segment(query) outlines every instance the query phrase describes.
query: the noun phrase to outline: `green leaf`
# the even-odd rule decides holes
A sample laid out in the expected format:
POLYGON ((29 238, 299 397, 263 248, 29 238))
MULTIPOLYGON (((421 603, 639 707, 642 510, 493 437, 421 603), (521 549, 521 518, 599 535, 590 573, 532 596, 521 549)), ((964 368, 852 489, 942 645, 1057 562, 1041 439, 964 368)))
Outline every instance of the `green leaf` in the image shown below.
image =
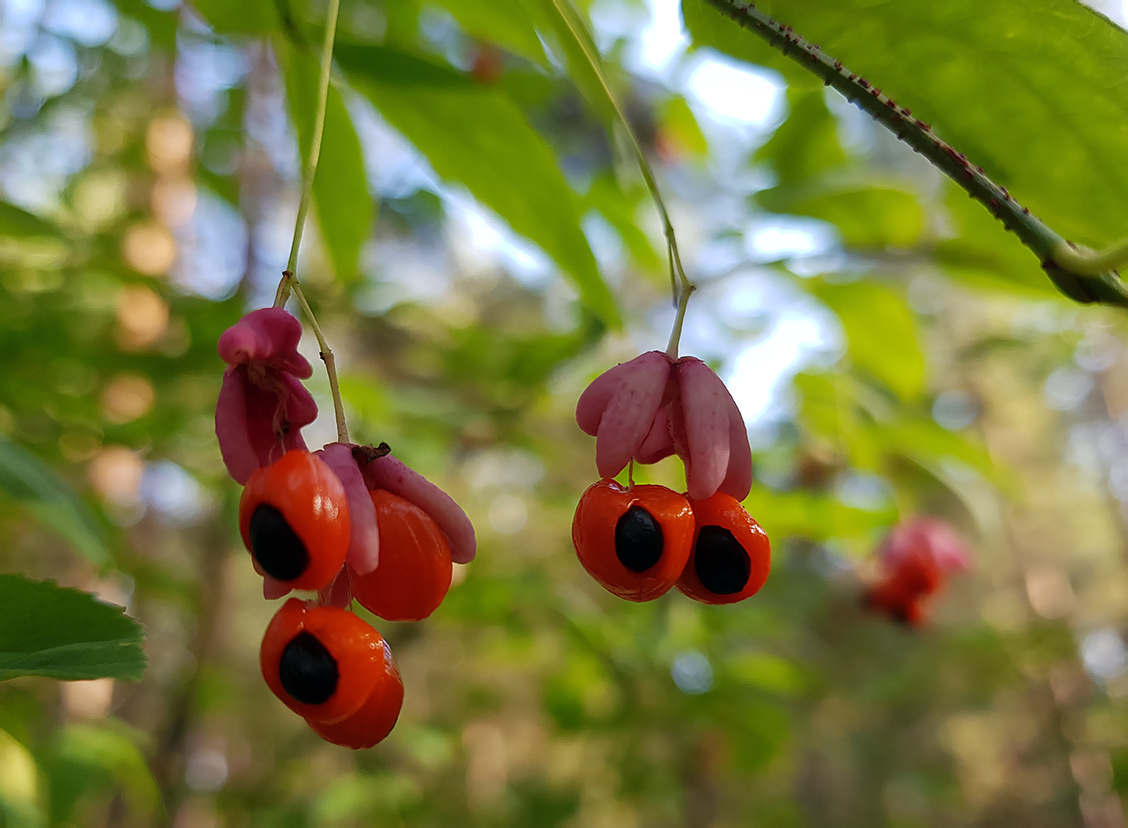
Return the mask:
POLYGON ((96 566, 103 566, 111 560, 112 555, 105 542, 101 528, 95 516, 64 480, 37 457, 11 441, 0 438, 0 491, 20 501, 45 527, 53 530, 70 542, 80 554, 96 566))
POLYGON ((464 184, 481 203, 495 211, 517 232, 537 244, 570 275, 584 304, 611 327, 619 327, 619 317, 615 302, 601 276, 590 247, 580 227, 582 215, 577 197, 560 172, 558 159, 511 101, 473 82, 453 70, 392 49, 368 46, 340 45, 337 51, 338 62, 347 70, 354 85, 371 99, 382 115, 426 156, 440 177, 464 184))
POLYGON ((522 0, 431 0, 446 10, 468 34, 482 41, 493 43, 542 67, 548 67, 548 60, 532 19, 526 10, 522 0))
POLYGON ((661 136, 666 142, 667 148, 675 157, 681 153, 696 158, 704 157, 708 152, 708 143, 692 110, 682 96, 673 96, 660 104, 656 112, 661 128, 661 136))
POLYGON ((590 32, 590 26, 570 0, 521 0, 527 13, 558 53, 567 70, 568 76, 610 132, 618 122, 615 102, 600 76, 601 71, 606 76, 601 54, 590 32))
POLYGON ((858 281, 847 284, 834 284, 819 280, 800 282, 836 314, 841 322, 847 339, 848 355, 852 365, 882 382, 902 399, 907 401, 919 399, 924 391, 926 371, 917 328, 916 317, 901 294, 890 288, 872 281, 858 281))
POLYGON ((227 35, 266 34, 277 28, 279 23, 273 0, 241 0, 235 3, 228 0, 193 0, 192 7, 198 13, 219 33, 227 35))
POLYGON ((68 680, 76 680, 108 677, 134 681, 140 680, 147 664, 142 645, 143 633, 140 625, 119 607, 100 602, 95 596, 75 589, 63 588, 52 582, 34 581, 17 574, 2 574, 0 578, 0 604, 4 609, 4 622, 0 627, 0 680, 33 675, 68 680))
POLYGON ((40 782, 35 761, 31 754, 23 745, 7 732, 0 730, 0 826, 7 828, 40 828, 44 823, 40 802, 40 782))
POLYGON ((753 161, 768 164, 776 175, 777 187, 786 187, 806 184, 828 171, 845 165, 847 157, 838 136, 837 123, 826 104, 825 91, 820 87, 814 90, 789 88, 787 94, 790 111, 770 139, 753 154, 753 161))
POLYGON ((809 371, 796 373, 792 382, 798 397, 797 421, 809 437, 824 441, 841 450, 855 468, 873 470, 879 465, 880 453, 871 433, 863 427, 854 386, 850 379, 839 372, 814 373, 809 371))
POLYGON ((948 430, 931 420, 907 418, 877 426, 882 446, 924 466, 934 466, 945 461, 955 461, 982 475, 986 479, 997 485, 1013 491, 1017 487, 1013 477, 997 465, 985 447, 960 434, 948 430))
POLYGON ((818 540, 839 539, 866 536, 875 529, 887 526, 896 518, 893 507, 872 511, 846 505, 832 495, 800 490, 784 492, 773 491, 765 486, 755 486, 743 504, 746 509, 764 528, 774 543, 784 539, 798 537, 818 540))
POLYGON ((0 201, 0 237, 21 238, 47 237, 54 238, 60 238, 64 235, 55 224, 19 207, 6 202, 0 201))
POLYGON ((945 273, 954 279, 980 290, 1000 291, 1040 300, 1066 301, 1045 274, 1038 261, 1019 245, 1013 243, 999 223, 953 183, 947 182, 944 201, 945 211, 953 236, 936 243, 934 259, 944 266, 945 273))
POLYGON ((138 743, 143 734, 125 728, 118 723, 109 722, 105 725, 73 724, 59 731, 43 764, 49 783, 51 825, 73 824, 76 812, 87 797, 96 796, 112 786, 120 789, 134 816, 144 815, 152 817, 162 812, 160 791, 138 743))
MULTIPOLYGON (((1099 246, 1124 236, 1123 194, 1128 188, 1128 108, 1120 79, 1128 75, 1128 34, 1074 0, 948 0, 938 3, 855 0, 763 0, 756 7, 785 24, 933 126, 934 130, 1060 233, 1079 242, 1099 246)), ((697 45, 711 45, 750 62, 775 65, 780 56, 752 32, 744 30, 701 0, 683 0, 683 11, 697 45)))
MULTIPOLYGON (((624 191, 612 175, 606 174, 594 177, 588 190, 583 199, 585 205, 597 211, 617 234, 633 262, 648 275, 658 275, 665 282, 668 278, 665 269, 665 259, 656 249, 652 241, 640 225, 638 214, 642 203, 646 198, 645 190, 639 189, 633 194, 624 191)), ((650 209, 650 202, 646 199, 646 207, 650 209)))
MULTIPOLYGON (((320 229, 338 279, 348 284, 358 278, 358 261, 361 247, 370 236, 375 218, 374 201, 369 193, 362 149, 340 91, 334 85, 329 86, 321 151, 313 185, 313 197, 320 229)), ((318 99, 319 66, 312 57, 284 47, 279 40, 278 52, 285 55, 283 69, 291 118, 296 126, 303 166, 308 163, 318 99)))
POLYGON ((806 216, 825 221, 835 226, 845 246, 864 249, 909 248, 918 241, 924 229, 925 215, 917 196, 902 189, 864 184, 831 182, 799 187, 777 187, 758 192, 754 199, 759 205, 774 212, 806 216))

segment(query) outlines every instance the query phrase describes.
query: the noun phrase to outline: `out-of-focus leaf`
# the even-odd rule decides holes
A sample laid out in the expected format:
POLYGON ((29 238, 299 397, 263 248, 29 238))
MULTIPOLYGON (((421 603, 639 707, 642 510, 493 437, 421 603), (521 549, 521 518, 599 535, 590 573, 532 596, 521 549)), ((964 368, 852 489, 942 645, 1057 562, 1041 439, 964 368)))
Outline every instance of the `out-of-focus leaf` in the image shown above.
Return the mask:
POLYGON ((521 0, 528 14, 558 53, 567 70, 567 74, 610 132, 616 128, 617 120, 614 101, 592 63, 593 59, 606 76, 601 54, 590 32, 590 25, 571 0, 521 0))
POLYGON ((935 464, 947 461, 955 461, 973 470, 997 485, 1008 487, 1013 486, 1014 480, 995 463, 983 445, 973 442, 963 435, 948 430, 931 420, 906 418, 876 426, 876 438, 886 448, 921 464, 935 464))
POLYGON ((49 781, 51 825, 72 825, 84 797, 102 794, 108 788, 119 790, 135 819, 144 817, 146 822, 160 816, 162 812, 159 789, 137 742, 138 734, 111 725, 105 726, 73 724, 60 731, 43 763, 49 781))
POLYGON ((532 18, 526 10, 522 0, 430 0, 445 9, 467 33, 482 41, 496 44, 543 67, 548 67, 548 61, 532 18))
POLYGON ((944 204, 953 236, 937 243, 932 253, 935 260, 944 266, 944 272, 952 278, 980 290, 1003 291, 1023 297, 1044 300, 1067 301, 1046 276, 1037 260, 1026 250, 1009 238, 1002 225, 952 183, 947 183, 944 204))
POLYGON ((9 203, 0 201, 0 237, 28 238, 41 237, 59 238, 64 235, 55 224, 28 211, 9 203))
POLYGON ((179 25, 180 10, 174 7, 162 6, 158 8, 145 0, 114 0, 114 4, 119 12, 125 17, 136 21, 144 27, 148 34, 155 51, 172 52, 176 46, 176 35, 179 25))
POLYGON ((370 98, 382 115, 424 154, 441 177, 462 183, 485 205, 497 212, 513 229, 537 244, 571 276, 585 305, 609 325, 619 327, 618 309, 598 270, 595 258, 580 226, 581 216, 577 197, 559 170, 559 163, 544 140, 536 134, 513 103, 450 69, 392 49, 342 44, 337 50, 338 61, 347 69, 355 86, 370 98))
POLYGON ((746 685, 770 692, 786 695, 798 693, 806 687, 809 681, 805 673, 794 663, 778 656, 768 653, 747 653, 731 656, 725 660, 725 671, 746 685))
POLYGON ((4 623, 0 625, 0 680, 32 675, 68 680, 76 680, 108 677, 135 681, 141 678, 146 662, 142 644, 143 634, 140 625, 118 607, 101 602, 92 594, 59 586, 53 582, 35 581, 18 574, 0 574, 0 607, 4 607, 4 623))
POLYGON ((102 566, 111 561, 112 555, 105 542, 101 528, 95 516, 64 480, 38 458, 13 442, 0 438, 0 491, 19 500, 43 525, 64 537, 86 558, 95 565, 102 566))
POLYGON ((768 164, 776 175, 777 187, 786 188, 808 183, 821 174, 841 166, 846 162, 847 156, 838 137, 837 122, 827 106, 824 91, 821 87, 817 89, 788 88, 787 95, 790 112, 771 137, 753 154, 753 161, 768 164))
POLYGON ((818 279, 801 282, 837 315, 842 324, 848 344, 848 356, 853 366, 881 381, 902 399, 908 401, 919 399, 924 391, 926 371, 915 316, 902 295, 891 288, 872 281, 858 281, 847 284, 833 284, 818 279))
POLYGON ((881 457, 870 432, 863 428, 850 378, 838 373, 799 372, 793 379, 793 385, 798 395, 797 421, 810 436, 822 439, 841 450, 855 468, 870 470, 876 468, 881 457))
POLYGON ((692 157, 703 157, 708 151, 708 143, 692 110, 684 98, 679 96, 674 96, 661 103, 658 107, 657 113, 661 129, 660 136, 664 143, 664 149, 676 158, 680 155, 688 155, 692 157))
MULTIPOLYGON (((371 234, 375 215, 374 201, 369 194, 362 149, 340 91, 334 85, 329 86, 321 151, 313 185, 313 196, 320 228, 338 279, 346 283, 355 281, 358 276, 358 260, 361 247, 371 234)), ((304 166, 309 160, 318 96, 319 66, 311 56, 284 48, 279 42, 279 54, 285 54, 284 74, 290 113, 296 127, 304 166)))
MULTIPOLYGON (((1118 79, 1128 75, 1128 34, 1074 0, 998 0, 987 5, 976 0, 948 0, 942 3, 874 2, 866 0, 760 0, 756 8, 777 18, 930 124, 936 131, 1063 235, 1095 247, 1123 236, 1123 194, 1128 187, 1128 108, 1118 79)), ((710 45, 743 59, 772 65, 780 58, 770 46, 700 0, 682 0, 683 13, 698 45, 710 45)))
POLYGON ((618 235, 628 254, 635 264, 647 274, 659 274, 663 280, 668 278, 665 269, 665 259, 658 253, 649 237, 640 227, 638 215, 642 200, 646 199, 646 207, 652 209, 649 199, 643 195, 632 197, 621 189, 619 184, 609 174, 594 178, 584 198, 585 205, 597 211, 618 235))
POLYGON ((871 530, 890 525, 896 517, 893 509, 867 510, 845 505, 833 495, 807 491, 778 492, 763 486, 755 486, 744 504, 746 509, 763 527, 774 542, 789 538, 805 538, 819 541, 867 535, 871 530))
POLYGON ((45 823, 39 802, 40 796, 40 785, 36 764, 30 752, 7 732, 0 730, 0 824, 6 828, 39 828, 45 823))
POLYGON ((924 228, 924 211, 917 197, 905 190, 871 184, 821 184, 805 187, 780 186, 759 192, 755 197, 756 203, 771 211, 812 217, 834 225, 846 246, 861 248, 910 247, 918 241, 924 228))
POLYGON ((241 0, 234 2, 227 0, 192 0, 191 6, 219 33, 227 35, 266 34, 276 30, 280 24, 274 0, 241 0))

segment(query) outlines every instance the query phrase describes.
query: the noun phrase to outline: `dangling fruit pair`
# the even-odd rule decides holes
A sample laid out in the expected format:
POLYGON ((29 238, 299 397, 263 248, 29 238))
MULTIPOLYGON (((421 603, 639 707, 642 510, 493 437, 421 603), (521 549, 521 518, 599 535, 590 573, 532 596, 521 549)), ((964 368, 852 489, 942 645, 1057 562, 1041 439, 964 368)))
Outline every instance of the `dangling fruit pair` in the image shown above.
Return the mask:
MULTIPOLYGON (((302 450, 292 450, 273 464, 255 471, 247 482, 240 504, 240 531, 258 570, 291 589, 322 590, 330 586, 345 565, 351 541, 349 502, 339 477, 320 457, 302 450)), ((384 489, 367 492, 375 509, 379 540, 379 566, 368 572, 360 572, 349 563, 345 573, 352 595, 364 608, 387 620, 422 620, 439 607, 450 586, 453 568, 449 542, 433 518, 415 504, 384 489)))
MULTIPOLYGON (((257 569, 284 589, 318 590, 332 602, 336 584, 343 580, 347 592, 373 613, 388 620, 419 620, 431 614, 443 600, 451 583, 452 563, 449 541, 437 524, 422 508, 386 490, 362 490, 373 506, 378 529, 379 563, 372 571, 360 572, 347 560, 353 539, 348 496, 338 473, 317 455, 296 448, 249 477, 240 504, 240 531, 257 569)), ((260 652, 260 666, 267 685, 281 701, 304 718, 314 731, 332 743, 356 749, 372 747, 388 735, 396 721, 403 703, 403 685, 390 648, 377 630, 345 608, 289 599, 268 625, 260 652)))
POLYGON ((733 497, 720 491, 702 500, 693 500, 662 486, 645 484, 625 487, 608 478, 589 486, 580 499, 573 519, 572 539, 579 560, 591 576, 612 593, 629 601, 646 602, 660 597, 674 586, 689 597, 707 604, 735 603, 757 593, 766 581, 770 567, 770 545, 766 533, 733 497))

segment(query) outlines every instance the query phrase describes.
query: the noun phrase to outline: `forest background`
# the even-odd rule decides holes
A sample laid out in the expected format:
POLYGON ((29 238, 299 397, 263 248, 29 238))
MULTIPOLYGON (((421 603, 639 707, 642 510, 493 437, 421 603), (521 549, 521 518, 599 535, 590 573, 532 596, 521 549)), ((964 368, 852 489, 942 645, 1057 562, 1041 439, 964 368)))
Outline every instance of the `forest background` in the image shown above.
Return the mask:
MULTIPOLYGON (((270 303, 286 260, 313 123, 326 4, 317 0, 0 0, 0 532, 0 679, 8 678, 26 618, 51 630, 94 611, 48 590, 31 605, 25 576, 81 589, 123 606, 144 625, 144 674, 135 642, 108 678, 79 682, 21 676, 0 682, 0 825, 353 826, 1121 826, 1128 779, 1128 543, 1128 393, 1125 309, 1072 302, 988 211, 833 89, 701 0, 597 0, 577 4, 662 190, 695 291, 681 345, 723 375, 749 423, 757 480, 745 505, 773 538, 774 571, 760 595, 732 607, 698 606, 676 593, 649 604, 625 604, 602 591, 577 564, 568 534, 577 497, 596 477, 593 442, 573 421, 576 396, 598 372, 665 343, 673 316, 661 224, 624 141, 569 40, 544 21, 552 0, 343 0, 321 162, 298 275, 336 354, 353 437, 392 445, 397 455, 453 493, 477 525, 480 549, 433 618, 418 624, 375 623, 396 652, 406 684, 405 710, 390 738, 357 754, 325 743, 270 695, 257 669, 260 636, 272 613, 235 530, 239 488, 224 474, 212 423, 222 371, 215 340, 246 311, 270 303), (860 606, 882 536, 901 519, 930 514, 956 525, 973 551, 973 571, 950 580, 920 631, 900 627, 860 606)), ((1128 230, 1128 41, 1125 4, 1034 0, 773 2, 759 6, 894 97, 1067 239, 1101 248, 1128 230)), ((321 418, 305 432, 311 446, 335 439, 327 385, 309 338, 321 418)), ((679 465, 636 468, 636 479, 683 487, 679 465)))

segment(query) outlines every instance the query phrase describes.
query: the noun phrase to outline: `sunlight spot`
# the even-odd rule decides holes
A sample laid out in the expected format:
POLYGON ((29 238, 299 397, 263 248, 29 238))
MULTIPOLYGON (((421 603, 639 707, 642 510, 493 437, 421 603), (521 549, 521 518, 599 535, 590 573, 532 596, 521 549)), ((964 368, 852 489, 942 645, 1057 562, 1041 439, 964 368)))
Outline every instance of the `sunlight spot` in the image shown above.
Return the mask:
POLYGON ((1081 642, 1081 657, 1087 672, 1098 681, 1106 682, 1123 674, 1128 667, 1128 646, 1114 628, 1103 628, 1087 634, 1081 642))
POLYGON ((714 679, 713 669, 707 657, 702 652, 695 650, 681 652, 675 657, 670 668, 672 678, 677 687, 684 693, 694 695, 702 694, 711 689, 714 679))
POLYGON ((765 125, 777 115, 780 105, 780 87, 767 76, 722 57, 709 57, 697 52, 691 60, 692 65, 687 82, 688 91, 714 115, 720 119, 750 125, 765 125))
POLYGON ((513 535, 520 531, 526 524, 528 515, 526 504, 522 498, 513 494, 502 494, 493 499, 489 508, 489 521, 491 526, 498 534, 507 535, 513 535))
POLYGON ((126 232, 122 241, 122 257, 127 265, 139 273, 151 276, 159 276, 167 273, 175 261, 176 253, 176 244, 168 228, 156 222, 146 222, 132 225, 126 232))
POLYGON ((116 309, 119 326, 118 344, 125 350, 138 350, 154 343, 166 332, 169 321, 169 309, 166 303, 153 291, 143 286, 130 286, 122 289, 119 294, 116 309))
POLYGON ((153 387, 146 378, 133 374, 120 374, 109 383, 103 391, 101 399, 104 416, 110 423, 121 424, 133 421, 147 414, 154 404, 155 394, 153 387))

